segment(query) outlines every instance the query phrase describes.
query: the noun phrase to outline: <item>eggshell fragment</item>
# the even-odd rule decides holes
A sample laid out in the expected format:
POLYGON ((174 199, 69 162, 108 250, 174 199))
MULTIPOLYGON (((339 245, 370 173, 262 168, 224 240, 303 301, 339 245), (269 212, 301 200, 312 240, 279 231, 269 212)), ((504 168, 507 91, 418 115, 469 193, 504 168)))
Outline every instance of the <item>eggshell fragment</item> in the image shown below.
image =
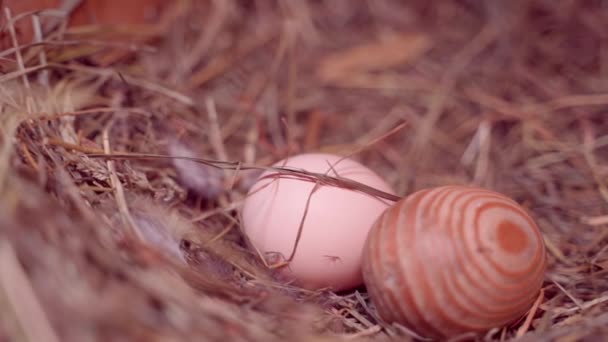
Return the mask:
MULTIPOLYGON (((292 253, 309 198, 311 196, 295 254, 289 265, 281 269, 282 275, 293 281, 298 285, 310 289, 330 288, 335 291, 346 290, 360 285, 364 282, 361 273, 362 249, 369 231, 376 220, 392 202, 372 195, 327 184, 321 185, 310 195, 316 184, 314 180, 282 174, 273 170, 264 172, 250 190, 241 213, 242 227, 251 244, 271 262, 285 261, 292 253)), ((290 157, 273 165, 351 179, 393 195, 393 190, 383 179, 370 169, 353 160, 329 154, 311 153, 290 157)))

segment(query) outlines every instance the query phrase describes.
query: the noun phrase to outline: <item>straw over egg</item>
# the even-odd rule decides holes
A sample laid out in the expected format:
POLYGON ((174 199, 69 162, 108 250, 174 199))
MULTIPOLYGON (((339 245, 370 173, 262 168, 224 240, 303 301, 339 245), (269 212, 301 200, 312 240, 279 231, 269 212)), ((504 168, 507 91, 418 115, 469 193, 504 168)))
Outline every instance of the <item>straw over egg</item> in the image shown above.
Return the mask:
POLYGON ((382 214, 370 232, 364 249, 363 274, 369 294, 381 317, 388 322, 396 322, 406 326, 426 337, 443 338, 467 332, 481 332, 510 323, 526 313, 538 295, 543 282, 546 263, 545 246, 539 230, 532 218, 514 201, 503 195, 492 191, 466 186, 444 186, 419 191, 399 201, 382 214))

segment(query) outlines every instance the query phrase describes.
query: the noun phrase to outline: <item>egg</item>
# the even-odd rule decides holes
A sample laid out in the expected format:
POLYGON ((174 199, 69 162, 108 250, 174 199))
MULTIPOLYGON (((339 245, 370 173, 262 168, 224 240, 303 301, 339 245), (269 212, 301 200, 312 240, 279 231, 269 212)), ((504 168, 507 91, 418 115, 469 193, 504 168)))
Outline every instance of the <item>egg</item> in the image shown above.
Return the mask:
MULTIPOLYGON (((326 288, 336 291, 351 289, 364 283, 361 272, 362 249, 369 231, 378 217, 391 205, 392 201, 335 185, 322 184, 311 194, 317 183, 314 179, 298 177, 268 170, 261 175, 249 191, 241 210, 242 229, 250 245, 273 264, 286 260, 292 255, 302 220, 305 216, 295 254, 287 266, 279 268, 281 278, 301 287, 313 290, 326 288), (308 209, 305 215, 308 200, 308 209)), ((375 172, 352 159, 325 153, 306 153, 289 157, 274 164, 274 166, 308 171, 353 180, 389 194, 395 194, 390 185, 375 172)))
POLYGON ((546 264, 546 250, 541 233, 533 219, 518 203, 502 194, 478 187, 454 185, 436 187, 418 191, 397 202, 384 212, 369 233, 364 250, 363 274, 366 287, 380 317, 389 323, 399 323, 425 337, 444 339, 465 333, 484 332, 496 327, 501 327, 522 317, 531 307, 538 296, 543 283, 546 264))

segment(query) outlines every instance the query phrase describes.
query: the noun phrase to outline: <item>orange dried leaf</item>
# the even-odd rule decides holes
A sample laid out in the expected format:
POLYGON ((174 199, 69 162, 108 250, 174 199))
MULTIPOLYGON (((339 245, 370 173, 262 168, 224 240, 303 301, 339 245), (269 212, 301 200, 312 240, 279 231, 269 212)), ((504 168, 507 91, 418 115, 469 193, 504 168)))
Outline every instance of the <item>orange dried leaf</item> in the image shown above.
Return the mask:
POLYGON ((378 40, 367 43, 329 55, 323 59, 317 71, 317 75, 326 82, 330 82, 343 77, 351 73, 361 73, 385 69, 412 62, 429 50, 432 45, 432 41, 428 36, 418 33, 402 33, 382 37, 378 40))

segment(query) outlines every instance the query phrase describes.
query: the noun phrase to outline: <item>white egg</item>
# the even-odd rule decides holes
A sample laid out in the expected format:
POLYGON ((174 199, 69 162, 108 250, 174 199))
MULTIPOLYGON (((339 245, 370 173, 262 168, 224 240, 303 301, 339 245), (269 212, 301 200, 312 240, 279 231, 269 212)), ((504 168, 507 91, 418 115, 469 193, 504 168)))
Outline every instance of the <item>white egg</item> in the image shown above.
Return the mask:
MULTIPOLYGON (((297 285, 310 289, 330 288, 335 291, 350 289, 363 283, 361 269, 362 259, 362 249, 369 231, 378 217, 391 205, 392 201, 367 194, 331 185, 322 185, 312 194, 295 254, 289 265, 282 269, 282 274, 295 281, 297 285)), ((249 191, 241 213, 242 227, 251 245, 266 257, 269 261, 275 262, 288 259, 293 251, 309 197, 316 184, 314 180, 297 178, 292 175, 281 175, 275 171, 265 171, 249 191)), ((312 153, 302 154, 278 162, 273 166, 282 166, 351 179, 393 195, 393 190, 383 179, 370 169, 353 160, 330 154, 312 153)))

